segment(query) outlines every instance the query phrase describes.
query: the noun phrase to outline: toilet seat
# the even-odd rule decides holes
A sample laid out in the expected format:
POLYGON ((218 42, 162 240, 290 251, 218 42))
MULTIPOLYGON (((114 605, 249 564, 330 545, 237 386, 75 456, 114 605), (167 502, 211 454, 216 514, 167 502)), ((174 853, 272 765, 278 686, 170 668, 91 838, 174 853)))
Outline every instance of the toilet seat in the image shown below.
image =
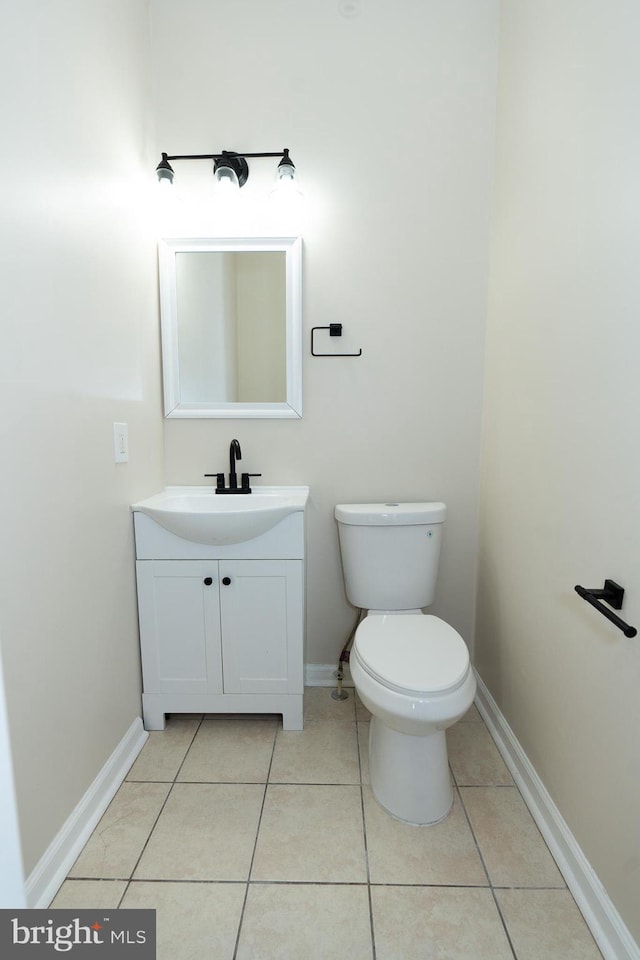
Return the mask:
POLYGON ((366 617, 358 627, 353 650, 364 671, 385 687, 398 693, 416 697, 448 694, 462 685, 467 677, 470 666, 469 652, 463 639, 449 624, 434 615, 382 615, 366 617))

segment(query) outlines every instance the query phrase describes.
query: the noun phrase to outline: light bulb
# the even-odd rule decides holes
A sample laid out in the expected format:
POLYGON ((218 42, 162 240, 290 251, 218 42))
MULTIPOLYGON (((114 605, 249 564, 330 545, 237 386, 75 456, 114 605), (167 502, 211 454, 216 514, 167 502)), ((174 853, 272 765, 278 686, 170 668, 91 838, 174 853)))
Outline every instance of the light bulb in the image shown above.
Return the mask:
POLYGON ((221 164, 216 166, 214 173, 217 191, 226 195, 230 195, 236 193, 240 188, 239 180, 237 175, 231 166, 221 164))
POLYGON ((279 204, 284 204, 288 205, 299 202, 302 196, 299 186, 296 168, 289 156, 289 150, 285 148, 283 158, 278 165, 276 173, 276 184, 272 194, 279 204))
POLYGON ((163 187, 171 186, 174 178, 174 172, 168 160, 167 154, 163 152, 161 161, 156 168, 156 172, 159 184, 163 187))

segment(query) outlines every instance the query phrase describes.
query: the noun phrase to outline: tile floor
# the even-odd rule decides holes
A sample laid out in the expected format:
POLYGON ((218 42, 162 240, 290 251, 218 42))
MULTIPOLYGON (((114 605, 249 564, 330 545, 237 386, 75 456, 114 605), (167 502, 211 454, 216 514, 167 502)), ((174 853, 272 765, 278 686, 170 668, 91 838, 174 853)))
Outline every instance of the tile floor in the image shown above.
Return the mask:
POLYGON ((333 701, 328 688, 308 688, 305 697, 305 729, 301 732, 282 731, 280 718, 172 717, 164 732, 153 733, 52 903, 52 907, 156 908, 159 960, 307 960, 518 960, 599 960, 600 954, 476 708, 448 732, 450 763, 455 783, 455 805, 445 821, 433 827, 414 827, 395 821, 378 806, 368 786, 367 756, 368 712, 354 699, 333 701))

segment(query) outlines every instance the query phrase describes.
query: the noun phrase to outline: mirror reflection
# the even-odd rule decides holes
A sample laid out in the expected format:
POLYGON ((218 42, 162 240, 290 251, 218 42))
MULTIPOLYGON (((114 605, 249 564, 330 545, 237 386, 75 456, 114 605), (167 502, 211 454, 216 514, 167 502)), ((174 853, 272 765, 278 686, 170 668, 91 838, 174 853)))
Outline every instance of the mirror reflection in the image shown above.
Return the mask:
POLYGON ((160 273, 165 415, 171 417, 301 417, 301 299, 300 238, 272 238, 221 240, 172 238, 160 242, 160 273))
POLYGON ((192 251, 176 253, 176 294, 179 307, 178 354, 181 402, 204 404, 215 402, 286 402, 286 341, 285 254, 281 252, 228 252, 192 251))

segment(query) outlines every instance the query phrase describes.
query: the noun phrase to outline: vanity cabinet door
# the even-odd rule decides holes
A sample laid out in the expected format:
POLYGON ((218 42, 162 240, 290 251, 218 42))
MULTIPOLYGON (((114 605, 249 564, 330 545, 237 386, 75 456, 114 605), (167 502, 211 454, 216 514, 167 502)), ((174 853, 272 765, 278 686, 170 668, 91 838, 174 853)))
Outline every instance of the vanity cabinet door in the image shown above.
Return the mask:
POLYGON ((225 693, 303 694, 303 562, 299 560, 258 560, 234 561, 220 560, 220 596, 225 693))
POLYGON ((149 561, 137 561, 138 596, 144 692, 148 694, 172 693, 195 694, 222 693, 222 672, 220 646, 220 615, 217 561, 149 561))

